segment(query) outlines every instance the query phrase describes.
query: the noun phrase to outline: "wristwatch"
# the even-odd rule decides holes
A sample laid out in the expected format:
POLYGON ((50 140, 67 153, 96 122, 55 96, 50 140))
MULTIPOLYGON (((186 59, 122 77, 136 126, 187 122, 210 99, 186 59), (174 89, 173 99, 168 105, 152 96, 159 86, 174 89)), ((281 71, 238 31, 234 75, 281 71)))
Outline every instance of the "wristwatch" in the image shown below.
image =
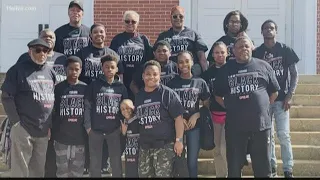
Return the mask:
POLYGON ((181 142, 182 143, 183 142, 183 138, 176 138, 176 142, 181 142))

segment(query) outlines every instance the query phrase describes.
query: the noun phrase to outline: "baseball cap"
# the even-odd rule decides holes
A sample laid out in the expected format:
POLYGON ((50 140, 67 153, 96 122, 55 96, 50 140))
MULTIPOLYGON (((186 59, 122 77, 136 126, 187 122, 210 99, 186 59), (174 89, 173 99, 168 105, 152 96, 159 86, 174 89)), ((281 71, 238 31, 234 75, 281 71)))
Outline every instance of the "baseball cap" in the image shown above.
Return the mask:
POLYGON ((77 6, 83 11, 83 3, 78 0, 75 0, 71 1, 69 5, 69 9, 74 6, 76 5, 77 6))
POLYGON ((37 38, 39 39, 35 39, 29 42, 27 45, 29 48, 34 46, 38 46, 36 45, 41 46, 42 46, 46 48, 50 49, 50 45, 46 42, 44 40, 37 38))

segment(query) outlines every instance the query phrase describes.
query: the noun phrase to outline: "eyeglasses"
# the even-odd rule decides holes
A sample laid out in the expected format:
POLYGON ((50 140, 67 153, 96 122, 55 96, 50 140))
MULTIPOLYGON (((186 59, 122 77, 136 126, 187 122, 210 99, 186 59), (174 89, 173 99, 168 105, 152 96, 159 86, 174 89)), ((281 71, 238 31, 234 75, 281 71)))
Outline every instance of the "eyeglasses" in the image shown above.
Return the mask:
POLYGON ((127 24, 136 24, 137 22, 138 21, 130 20, 125 20, 124 22, 127 24))
POLYGON ((44 53, 48 53, 49 49, 45 48, 35 48, 33 49, 35 53, 36 52, 38 54, 42 52, 44 53))
POLYGON ((229 23, 230 24, 237 24, 237 25, 241 24, 241 21, 234 21, 230 20, 229 23))
POLYGON ((177 19, 179 16, 179 19, 183 19, 185 17, 182 15, 173 15, 172 17, 173 19, 177 19))

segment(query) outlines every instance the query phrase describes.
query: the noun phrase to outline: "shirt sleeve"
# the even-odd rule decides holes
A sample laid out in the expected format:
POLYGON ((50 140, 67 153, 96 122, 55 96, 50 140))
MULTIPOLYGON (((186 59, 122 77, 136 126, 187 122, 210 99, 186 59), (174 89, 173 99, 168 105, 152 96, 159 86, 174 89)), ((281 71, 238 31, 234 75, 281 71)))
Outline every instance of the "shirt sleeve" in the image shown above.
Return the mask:
POLYGON ((91 84, 87 86, 84 97, 84 126, 86 130, 90 128, 91 128, 91 113, 93 101, 92 103, 93 86, 93 81, 91 84))
POLYGON ((18 72, 16 66, 12 66, 8 71, 6 74, 6 76, 3 85, 2 84, 1 90, 6 92, 10 95, 15 96, 18 91, 18 72))
POLYGON ((195 42, 196 52, 201 51, 202 51, 206 52, 208 49, 208 48, 204 41, 199 33, 195 32, 195 37, 196 35, 195 42))
POLYGON ((223 67, 222 68, 224 69, 220 69, 219 73, 217 74, 216 79, 213 84, 214 88, 214 95, 221 97, 223 97, 227 94, 229 90, 228 91, 228 87, 227 72, 226 74, 227 68, 223 67))
POLYGON ((293 64, 299 62, 299 58, 298 57, 292 48, 288 47, 286 47, 286 59, 289 67, 292 63, 293 64))
POLYGON ((203 80, 202 83, 201 91, 200 98, 202 101, 207 100, 209 97, 210 99, 210 91, 208 86, 206 82, 203 80))
POLYGON ((184 114, 185 112, 185 110, 182 104, 181 103, 180 99, 177 93, 172 90, 169 93, 168 106, 168 110, 171 117, 176 118, 179 116, 184 114))
POLYGON ((127 89, 123 84, 123 88, 122 99, 127 99, 128 98, 128 94, 127 89))
POLYGON ((142 38, 144 42, 145 56, 145 60, 144 62, 148 61, 154 58, 152 47, 152 46, 148 38, 144 35, 143 34, 142 38))
POLYGON ((132 82, 133 80, 138 87, 138 89, 142 88, 142 87, 144 83, 142 77, 143 71, 143 67, 139 67, 135 73, 133 75, 132 82))
POLYGON ((268 63, 267 66, 267 70, 268 78, 268 82, 267 89, 268 93, 274 93, 280 90, 280 86, 279 85, 274 71, 270 65, 268 63))

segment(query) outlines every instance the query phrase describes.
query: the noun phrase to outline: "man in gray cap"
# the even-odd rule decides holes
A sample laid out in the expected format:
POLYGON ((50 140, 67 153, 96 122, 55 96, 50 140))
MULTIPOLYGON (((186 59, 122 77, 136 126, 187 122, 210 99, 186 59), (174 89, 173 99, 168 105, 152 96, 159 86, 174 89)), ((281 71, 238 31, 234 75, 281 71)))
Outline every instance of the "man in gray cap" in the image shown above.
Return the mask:
POLYGON ((2 92, 1 98, 5 111, 8 116, 11 128, 11 177, 44 177, 44 171, 48 141, 49 128, 51 128, 51 119, 50 115, 52 111, 54 102, 54 86, 56 82, 55 74, 52 68, 47 65, 46 61, 50 46, 43 39, 35 39, 28 43, 30 60, 15 64, 8 71, 4 82, 1 88, 2 92))
POLYGON ((82 24, 83 10, 83 3, 78 0, 74 0, 70 2, 68 10, 69 22, 55 30, 56 39, 56 43, 54 48, 54 52, 55 51, 65 54, 67 56, 75 55, 79 50, 89 45, 90 39, 89 35, 90 33, 90 29, 86 26, 82 24))

